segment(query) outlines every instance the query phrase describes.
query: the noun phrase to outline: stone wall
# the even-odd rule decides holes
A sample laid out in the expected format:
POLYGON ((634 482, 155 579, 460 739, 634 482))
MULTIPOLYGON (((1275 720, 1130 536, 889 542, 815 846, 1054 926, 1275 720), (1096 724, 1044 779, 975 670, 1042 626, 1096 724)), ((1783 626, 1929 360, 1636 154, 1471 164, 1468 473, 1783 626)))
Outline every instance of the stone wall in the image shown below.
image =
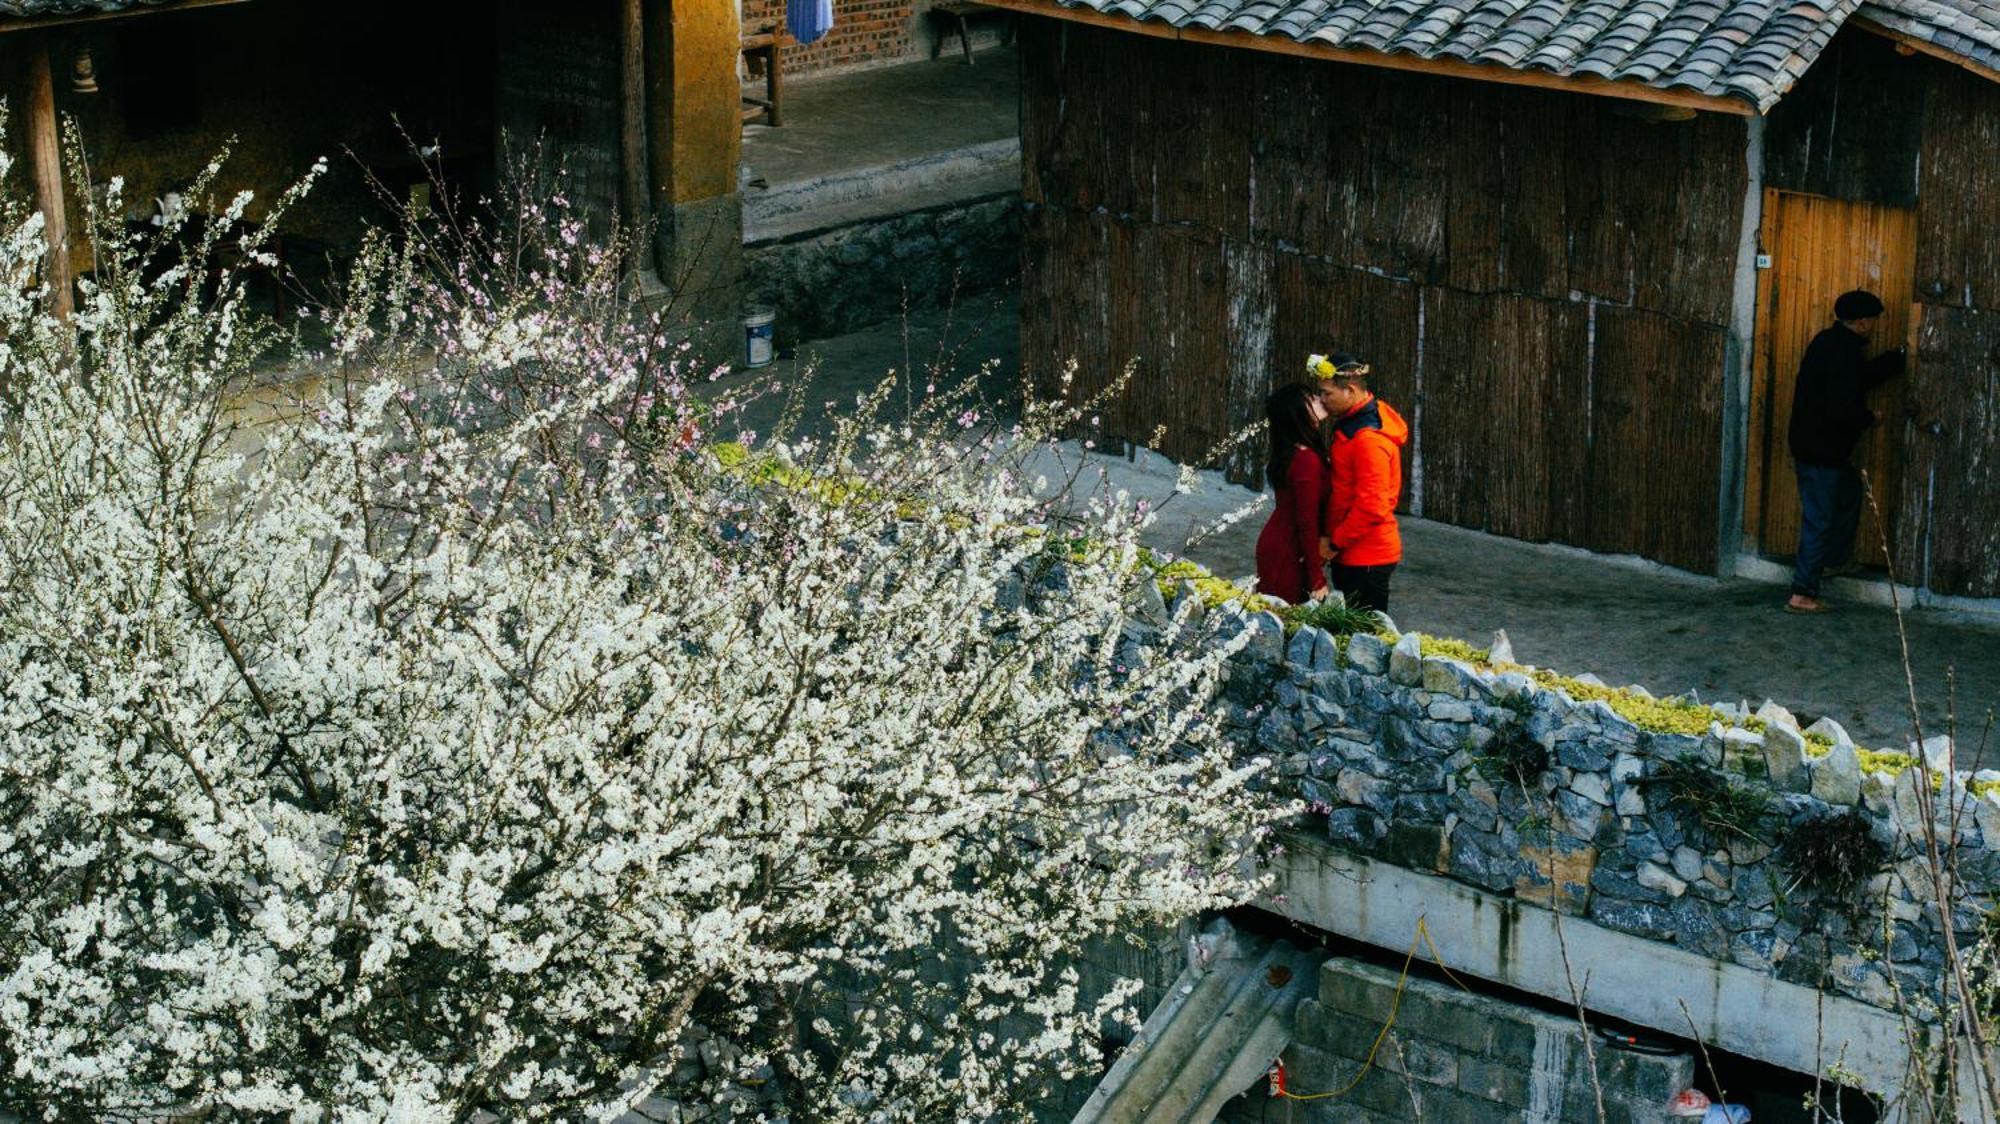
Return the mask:
MULTIPOLYGON (((1598 1040, 1588 1053, 1578 1021, 1422 978, 1410 977, 1397 997, 1398 973, 1365 962, 1336 958, 1322 966, 1318 999, 1300 1003, 1293 1041, 1283 1055, 1288 1091, 1302 1097, 1353 1089, 1339 1096, 1292 1103, 1298 1114, 1287 1119, 1348 1124, 1396 1124, 1417 1119, 1429 1124, 1486 1124, 1506 1118, 1553 1124, 1651 1124, 1663 1118, 1667 1100, 1693 1082, 1694 1060, 1686 1054, 1648 1055, 1612 1049, 1598 1040), (1600 1117, 1589 1072, 1593 1062, 1604 1093, 1604 1114, 1600 1117), (1393 1009, 1396 1023, 1377 1049, 1373 1044, 1393 1009)), ((1278 1105, 1259 1087, 1232 1102, 1219 1119, 1226 1124, 1252 1124, 1272 1118, 1278 1105)))
POLYGON ((745 247, 745 292, 750 302, 776 308, 778 337, 781 344, 842 334, 914 311, 944 307, 955 299, 1013 281, 1019 274, 1020 207, 1018 197, 1009 194, 873 220, 745 247))
MULTIPOLYGON (((1223 718, 1249 751, 1273 756, 1283 785, 1307 801, 1301 830, 1324 833, 1338 848, 1466 884, 1797 984, 1894 1010, 1892 976, 1914 996, 1934 992, 1944 955, 1942 932, 1922 859, 1919 773, 1907 755, 1855 749, 1837 724, 1823 720, 1802 732, 1793 716, 1768 703, 1756 716, 1557 676, 1449 642, 1361 635, 1339 640, 1308 626, 1289 635, 1277 616, 1223 605, 1225 630, 1249 629, 1252 639, 1230 668, 1223 718), (1857 869, 1846 888, 1827 878, 1827 867, 1845 862, 1857 869)), ((1961 945, 1977 939, 2000 873, 2000 774, 1945 773, 1933 808, 1943 841, 1967 889, 1953 916, 1961 945)), ((1947 771, 1948 746, 1935 738, 1922 752, 1947 771)))

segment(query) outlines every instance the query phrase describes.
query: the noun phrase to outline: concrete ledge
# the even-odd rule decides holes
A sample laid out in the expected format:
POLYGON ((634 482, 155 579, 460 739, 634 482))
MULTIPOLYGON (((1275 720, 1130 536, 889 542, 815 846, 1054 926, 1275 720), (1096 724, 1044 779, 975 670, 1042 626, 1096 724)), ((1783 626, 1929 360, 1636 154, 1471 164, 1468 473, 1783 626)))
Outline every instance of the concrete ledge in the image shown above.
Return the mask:
MULTIPOLYGON (((1936 593, 1929 590, 1885 581, 1840 577, 1826 579, 1825 588, 1832 595, 1851 602, 1886 608, 1898 603, 1905 609, 1922 609, 1946 613, 1971 621, 1988 624, 2000 623, 2000 598, 1976 598, 1936 593)), ((1788 587, 1792 577, 1791 566, 1756 555, 1740 555, 1735 564, 1735 576, 1768 585, 1788 587)))
POLYGON ((1698 1036, 1709 1045, 1803 1073, 1823 1073, 1836 1061, 1860 1076, 1870 1090, 1892 1095, 1903 1086, 1909 1053, 1901 1021, 1886 1011, 1652 941, 1480 891, 1456 882, 1355 856, 1318 839, 1293 834, 1273 871, 1277 884, 1260 907, 1317 928, 1398 952, 1409 947, 1421 917, 1451 969, 1567 1003, 1572 1001, 1557 924, 1579 987, 1586 987, 1587 1008, 1666 1033, 1698 1036))
POLYGON ((1018 138, 1008 138, 881 165, 841 171, 744 192, 744 231, 746 243, 755 245, 788 239, 872 219, 1020 190, 1020 146, 1018 138))

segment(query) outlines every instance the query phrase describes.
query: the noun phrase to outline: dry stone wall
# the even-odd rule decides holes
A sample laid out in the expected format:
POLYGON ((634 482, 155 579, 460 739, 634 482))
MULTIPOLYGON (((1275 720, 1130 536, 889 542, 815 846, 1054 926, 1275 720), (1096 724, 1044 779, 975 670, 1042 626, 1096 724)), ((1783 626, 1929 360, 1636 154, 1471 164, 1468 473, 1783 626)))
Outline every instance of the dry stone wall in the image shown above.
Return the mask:
POLYGON ((1905 755, 1855 749, 1838 725, 1823 720, 1806 729, 1775 704, 1756 713, 1608 690, 1588 679, 1567 679, 1513 664, 1510 652, 1484 653, 1411 635, 1334 637, 1308 626, 1290 633, 1276 615, 1220 605, 1222 631, 1251 633, 1228 672, 1222 718, 1246 748, 1275 760, 1278 785, 1306 802, 1300 830, 1323 832, 1342 848, 1588 919, 1597 924, 1894 1010, 1898 982, 1912 997, 1934 993, 1945 944, 1921 843, 1927 813, 1966 887, 1952 914, 1962 945, 1979 939, 2000 871, 2000 774, 1950 772, 1950 745, 1939 738, 1922 747, 1937 782, 1934 800, 1919 800, 1922 771, 1905 755))

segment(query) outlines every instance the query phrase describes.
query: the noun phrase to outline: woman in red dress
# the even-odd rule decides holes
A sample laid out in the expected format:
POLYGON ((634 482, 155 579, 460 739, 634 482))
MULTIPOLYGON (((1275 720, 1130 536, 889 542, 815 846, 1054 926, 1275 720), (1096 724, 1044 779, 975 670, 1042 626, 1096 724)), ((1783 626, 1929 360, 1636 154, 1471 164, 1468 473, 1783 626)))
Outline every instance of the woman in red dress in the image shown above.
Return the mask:
POLYGON ((1295 604, 1323 598, 1327 592, 1326 560, 1321 551, 1322 525, 1329 487, 1329 445, 1320 427, 1329 414, 1315 389, 1297 383, 1278 388, 1267 399, 1269 450, 1265 476, 1276 493, 1276 507, 1259 536, 1256 551, 1259 591, 1295 604))

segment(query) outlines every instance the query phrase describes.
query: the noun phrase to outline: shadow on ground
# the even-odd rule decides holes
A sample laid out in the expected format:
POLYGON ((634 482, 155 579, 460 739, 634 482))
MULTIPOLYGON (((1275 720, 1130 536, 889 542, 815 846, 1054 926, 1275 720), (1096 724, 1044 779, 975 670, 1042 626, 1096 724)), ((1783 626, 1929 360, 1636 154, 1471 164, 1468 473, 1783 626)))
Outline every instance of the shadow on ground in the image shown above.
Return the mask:
MULTIPOLYGON (((1898 747, 1910 739, 1909 699, 1894 616, 1887 608, 1849 603, 1822 617, 1793 617, 1780 611, 1785 588, 1743 580, 1695 576, 1634 559, 1596 556, 1566 548, 1523 543, 1411 518, 1405 522, 1406 559, 1394 579, 1392 613, 1400 627, 1484 644, 1504 627, 1522 661, 1571 673, 1594 672, 1612 684, 1637 683, 1659 695, 1696 691, 1704 701, 1776 700, 1805 718, 1830 715, 1866 746, 1898 747)), ((890 371, 981 371, 980 393, 1001 413, 1017 408, 1018 330, 1016 297, 1004 292, 961 303, 960 307, 801 346, 797 358, 777 364, 771 373, 787 384, 812 373, 805 428, 814 429, 890 371)), ((1988 746, 1984 761, 1972 761, 1988 710, 2000 702, 2000 621, 1923 608, 1905 614, 1925 734, 1939 733, 1956 691, 1963 768, 2000 767, 2000 746, 1988 746)), ((1244 504, 1269 502, 1208 472, 1199 495, 1173 497, 1176 465, 1142 451, 1130 457, 1093 457, 1093 465, 1115 485, 1160 506, 1152 545, 1191 557, 1227 577, 1254 573, 1254 544, 1265 508, 1190 548, 1188 538, 1244 504)), ((751 407, 746 427, 766 433, 780 406, 775 396, 751 407)))

